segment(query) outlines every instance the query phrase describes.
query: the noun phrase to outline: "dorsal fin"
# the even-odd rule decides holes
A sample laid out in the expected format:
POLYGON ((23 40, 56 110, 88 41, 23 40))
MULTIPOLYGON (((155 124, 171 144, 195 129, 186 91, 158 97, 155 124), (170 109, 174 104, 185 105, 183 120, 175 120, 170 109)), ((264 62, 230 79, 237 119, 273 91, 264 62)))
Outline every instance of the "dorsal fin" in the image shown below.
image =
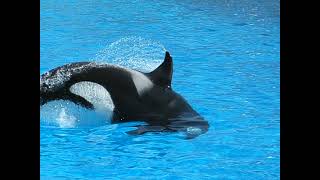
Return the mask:
POLYGON ((171 83, 173 71, 173 63, 172 58, 168 52, 165 53, 165 58, 162 64, 157 68, 153 71, 147 74, 154 84, 164 87, 171 88, 171 83))

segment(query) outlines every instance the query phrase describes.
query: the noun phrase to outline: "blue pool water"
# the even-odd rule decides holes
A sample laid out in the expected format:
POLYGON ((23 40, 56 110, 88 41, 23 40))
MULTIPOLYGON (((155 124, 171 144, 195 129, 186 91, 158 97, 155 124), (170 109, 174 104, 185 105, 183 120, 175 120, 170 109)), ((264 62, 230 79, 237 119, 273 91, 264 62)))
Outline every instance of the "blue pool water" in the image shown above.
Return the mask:
POLYGON ((166 49, 170 52, 174 61, 173 89, 185 97, 188 101, 210 124, 209 132, 194 139, 184 140, 179 133, 146 134, 139 136, 130 136, 125 133, 136 123, 110 125, 104 118, 94 112, 83 109, 71 103, 58 101, 41 108, 40 170, 42 179, 253 179, 279 179, 280 162, 280 77, 279 0, 227 0, 219 1, 169 0, 157 1, 151 0, 117 1, 73 0, 67 1, 41 0, 40 22, 41 58, 40 65, 41 73, 63 64, 78 61, 102 61, 132 68, 143 71, 151 71, 161 63, 166 49))

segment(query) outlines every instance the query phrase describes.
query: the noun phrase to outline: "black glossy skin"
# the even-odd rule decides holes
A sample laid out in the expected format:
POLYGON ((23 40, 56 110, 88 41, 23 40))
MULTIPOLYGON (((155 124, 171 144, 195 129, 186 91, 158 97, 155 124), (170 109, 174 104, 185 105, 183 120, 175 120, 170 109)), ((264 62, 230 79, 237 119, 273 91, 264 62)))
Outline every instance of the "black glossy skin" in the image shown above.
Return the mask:
POLYGON ((109 92, 115 107, 112 123, 117 123, 133 121, 145 121, 149 126, 139 126, 137 130, 130 131, 129 134, 142 134, 146 132, 177 131, 185 131, 189 127, 196 127, 201 129, 203 133, 207 132, 209 125, 187 102, 182 96, 172 90, 171 86, 172 70, 172 59, 167 51, 165 61, 154 71, 150 73, 143 73, 155 84, 151 89, 139 95, 131 76, 130 72, 122 68, 105 64, 103 65, 90 62, 82 62, 65 65, 54 69, 45 74, 41 75, 40 86, 40 106, 50 101, 61 99, 68 100, 87 108, 93 108, 92 104, 81 97, 73 94, 68 89, 74 84, 83 81, 88 81, 100 84, 109 92), (67 77, 67 74, 71 75, 65 81, 58 83, 54 82, 50 84, 49 81, 58 77, 67 77))

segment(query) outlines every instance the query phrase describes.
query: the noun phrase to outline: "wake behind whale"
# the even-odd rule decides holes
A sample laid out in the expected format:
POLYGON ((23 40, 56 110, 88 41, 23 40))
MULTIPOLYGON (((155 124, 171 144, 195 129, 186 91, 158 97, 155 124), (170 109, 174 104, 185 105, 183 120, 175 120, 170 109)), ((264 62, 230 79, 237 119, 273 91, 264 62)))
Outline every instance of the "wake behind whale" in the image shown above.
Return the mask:
POLYGON ((42 106, 51 101, 62 100, 68 100, 87 109, 93 109, 102 112, 111 112, 110 117, 112 123, 122 123, 134 121, 143 121, 147 125, 138 125, 136 129, 126 133, 133 135, 138 135, 150 132, 174 132, 181 131, 187 133, 187 138, 193 138, 208 131, 209 125, 187 102, 183 97, 174 91, 171 86, 173 69, 173 62, 169 52, 166 52, 165 58, 162 64, 152 72, 146 73, 114 65, 91 62, 81 62, 64 65, 51 70, 41 75, 40 82, 40 105, 42 106))

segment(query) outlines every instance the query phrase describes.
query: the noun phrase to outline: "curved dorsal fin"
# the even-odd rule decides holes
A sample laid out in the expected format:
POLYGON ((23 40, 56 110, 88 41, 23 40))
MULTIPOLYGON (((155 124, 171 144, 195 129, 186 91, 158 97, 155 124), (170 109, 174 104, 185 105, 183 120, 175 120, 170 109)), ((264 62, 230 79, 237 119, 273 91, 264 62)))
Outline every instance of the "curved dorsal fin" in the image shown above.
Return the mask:
POLYGON ((165 53, 165 58, 162 64, 157 68, 153 71, 147 74, 152 81, 154 83, 157 85, 170 88, 171 87, 171 83, 173 71, 173 63, 172 58, 168 52, 165 53))

